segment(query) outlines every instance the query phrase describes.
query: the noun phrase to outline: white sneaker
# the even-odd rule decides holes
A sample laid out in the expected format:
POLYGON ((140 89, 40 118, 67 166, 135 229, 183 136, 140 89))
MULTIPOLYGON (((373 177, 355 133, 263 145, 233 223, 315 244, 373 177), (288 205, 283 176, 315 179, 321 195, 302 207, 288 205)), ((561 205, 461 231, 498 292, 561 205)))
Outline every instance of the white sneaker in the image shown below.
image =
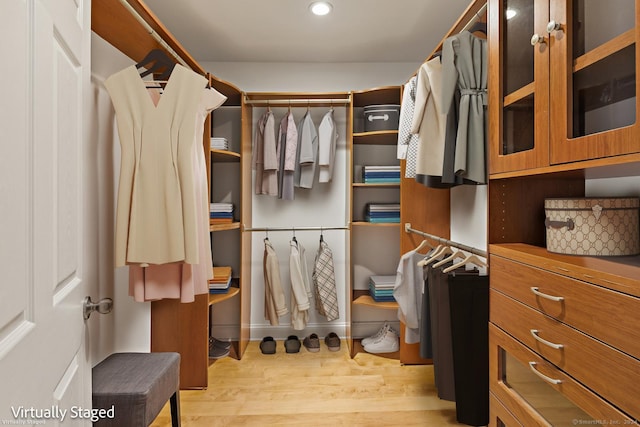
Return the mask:
POLYGON ((374 342, 375 342, 383 337, 390 328, 389 324, 386 321, 383 326, 373 335, 362 339, 361 342, 362 345, 365 346, 374 342))
POLYGON ((368 344, 364 346, 364 350, 369 353, 377 354, 380 353, 390 353, 395 352, 399 350, 399 338, 397 334, 390 328, 381 338, 374 342, 368 344))

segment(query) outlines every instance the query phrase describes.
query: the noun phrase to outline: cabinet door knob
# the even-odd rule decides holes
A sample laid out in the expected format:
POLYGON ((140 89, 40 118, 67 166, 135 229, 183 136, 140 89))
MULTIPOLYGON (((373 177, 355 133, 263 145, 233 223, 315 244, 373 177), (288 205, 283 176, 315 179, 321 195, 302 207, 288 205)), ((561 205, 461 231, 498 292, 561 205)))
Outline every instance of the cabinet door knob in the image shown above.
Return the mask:
POLYGON ((555 31, 561 30, 562 27, 560 23, 555 21, 556 20, 552 20, 547 24, 547 28, 546 28, 548 33, 551 33, 555 31))
POLYGON ((545 42, 545 37, 538 34, 534 34, 531 38, 531 42, 530 40, 532 46, 536 46, 538 44, 544 44, 545 42))

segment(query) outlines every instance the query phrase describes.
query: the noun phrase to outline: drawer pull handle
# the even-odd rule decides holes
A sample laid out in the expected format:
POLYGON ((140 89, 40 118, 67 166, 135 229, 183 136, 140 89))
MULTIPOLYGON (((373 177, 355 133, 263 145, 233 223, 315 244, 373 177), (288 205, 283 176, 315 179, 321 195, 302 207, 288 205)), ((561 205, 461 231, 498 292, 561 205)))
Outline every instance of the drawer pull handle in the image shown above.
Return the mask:
POLYGON ((564 300, 564 297, 561 297, 553 296, 540 292, 538 287, 531 287, 530 290, 536 295, 543 298, 553 301, 560 302, 564 300))
POLYGON ((558 379, 554 379, 547 376, 538 371, 536 367, 537 363, 535 362, 529 362, 529 365, 532 371, 539 377, 545 381, 551 384, 558 385, 562 383, 562 381, 558 379))
POLYGON ((556 344, 546 340, 540 337, 538 334, 539 330, 531 329, 530 332, 533 337, 538 341, 552 348, 557 349, 562 349, 564 345, 560 344, 556 344))

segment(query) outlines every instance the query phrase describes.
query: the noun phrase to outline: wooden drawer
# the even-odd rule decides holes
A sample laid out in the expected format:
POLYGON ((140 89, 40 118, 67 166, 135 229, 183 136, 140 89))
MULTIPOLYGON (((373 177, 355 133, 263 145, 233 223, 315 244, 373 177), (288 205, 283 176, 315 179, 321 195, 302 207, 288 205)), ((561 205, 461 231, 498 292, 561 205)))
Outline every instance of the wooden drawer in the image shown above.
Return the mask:
POLYGON ((640 298, 618 292, 500 257, 492 255, 490 259, 491 264, 491 288, 501 291, 519 301, 607 343, 639 359, 640 356, 640 298), (532 288, 545 295, 562 298, 561 301, 550 300, 535 294, 532 288))
MULTIPOLYGON (((597 395, 494 325, 489 324, 489 343, 490 391, 509 409, 511 414, 525 426, 567 426, 585 424, 606 424, 633 425, 638 422, 631 419, 597 395), (540 375, 547 376, 545 381, 540 375)), ((637 388, 626 391, 633 393, 637 388)))
POLYGON ((490 419, 488 427, 522 427, 522 424, 518 422, 515 418, 504 406, 493 393, 490 393, 490 419))
POLYGON ((637 389, 640 372, 640 361, 623 353, 525 305, 492 289, 490 296, 490 311, 491 321, 552 363, 630 415, 640 419, 640 406, 638 402, 638 393, 630 393, 630 390, 637 389))

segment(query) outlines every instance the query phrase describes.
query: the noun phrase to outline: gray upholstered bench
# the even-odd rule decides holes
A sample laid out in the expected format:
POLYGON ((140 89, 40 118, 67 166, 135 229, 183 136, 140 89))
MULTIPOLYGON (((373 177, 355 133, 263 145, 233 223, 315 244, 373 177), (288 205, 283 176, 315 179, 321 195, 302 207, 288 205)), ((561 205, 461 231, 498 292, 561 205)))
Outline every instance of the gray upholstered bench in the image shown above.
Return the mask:
POLYGON ((180 355, 176 353, 116 353, 111 355, 94 367, 92 371, 92 396, 94 409, 105 409, 109 415, 94 423, 95 426, 146 427, 151 424, 169 399, 170 399, 172 423, 173 427, 180 427, 179 394, 179 376, 180 355))

